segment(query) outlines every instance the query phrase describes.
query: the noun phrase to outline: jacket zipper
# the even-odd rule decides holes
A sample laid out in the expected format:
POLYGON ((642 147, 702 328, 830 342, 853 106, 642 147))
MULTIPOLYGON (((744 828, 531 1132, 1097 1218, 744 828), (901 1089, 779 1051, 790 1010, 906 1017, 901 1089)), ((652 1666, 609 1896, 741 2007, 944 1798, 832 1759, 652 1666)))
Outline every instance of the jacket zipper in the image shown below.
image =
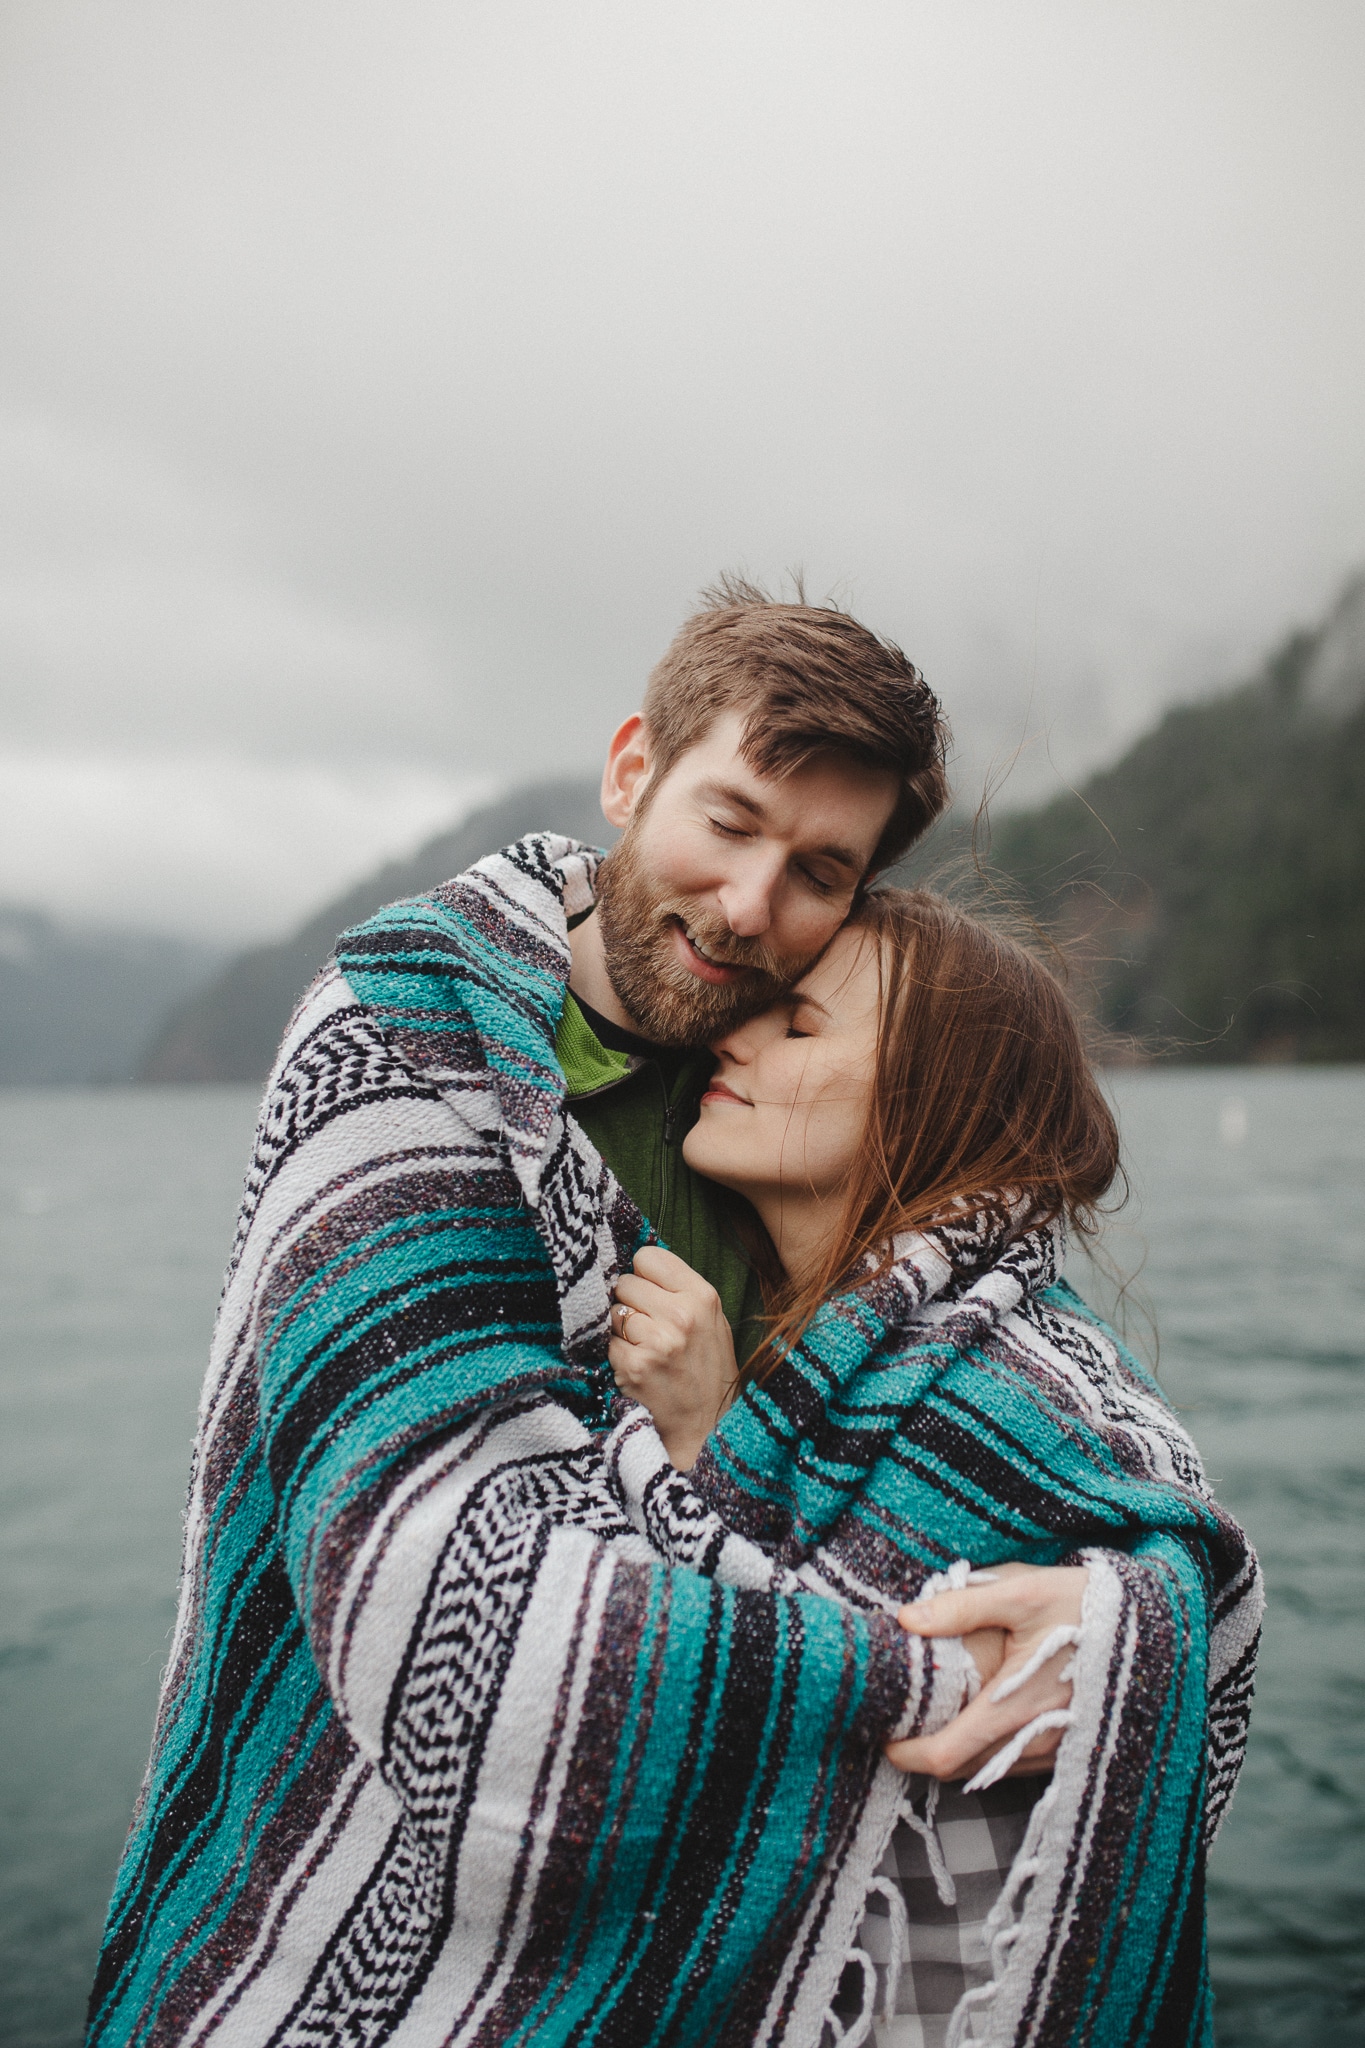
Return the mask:
POLYGON ((668 1087, 662 1071, 656 1065, 655 1072, 658 1080, 663 1103, 663 1141, 660 1154, 659 1199, 656 1228, 663 1232, 669 1179, 669 1151, 672 1144, 675 1121, 675 1111, 669 1099, 668 1087))

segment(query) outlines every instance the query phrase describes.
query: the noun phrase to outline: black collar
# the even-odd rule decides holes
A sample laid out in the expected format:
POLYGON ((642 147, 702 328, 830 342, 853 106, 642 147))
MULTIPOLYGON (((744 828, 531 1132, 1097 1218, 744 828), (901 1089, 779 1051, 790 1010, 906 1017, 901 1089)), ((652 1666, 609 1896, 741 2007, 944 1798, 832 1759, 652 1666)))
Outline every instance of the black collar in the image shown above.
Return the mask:
POLYGON ((583 998, 570 988, 570 993, 588 1025, 604 1048, 630 1056, 656 1059, 673 1048, 664 1048, 653 1042, 616 1024, 591 1007, 583 998))

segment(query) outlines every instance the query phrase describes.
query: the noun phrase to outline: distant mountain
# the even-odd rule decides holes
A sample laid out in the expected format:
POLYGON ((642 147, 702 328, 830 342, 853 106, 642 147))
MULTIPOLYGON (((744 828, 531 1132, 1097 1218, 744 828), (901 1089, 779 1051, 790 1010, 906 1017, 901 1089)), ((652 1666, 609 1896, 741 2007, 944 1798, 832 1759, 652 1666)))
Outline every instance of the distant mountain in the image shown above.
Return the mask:
POLYGON ((1293 636, 1254 679, 1220 696, 1172 710, 1115 765, 1037 811, 1008 818, 995 831, 990 863, 1020 888, 1037 917, 1080 945, 1105 1023, 1146 1047, 1200 1060, 1365 1059, 1365 575, 1354 580, 1321 628, 1293 636))
POLYGON ((223 958, 223 950, 138 932, 68 927, 29 907, 0 906, 0 1085, 131 1081, 150 1036, 169 1006, 205 980, 223 958))
POLYGON ((573 779, 526 786, 475 812, 456 827, 430 840, 412 857, 390 863, 324 907, 287 940, 238 954, 205 986, 174 1006, 149 1045, 140 1067, 140 1078, 150 1082, 257 1081, 265 1078, 294 1004, 332 952, 338 934, 391 901, 421 893, 457 874, 484 855, 537 829, 554 829, 599 846, 613 837, 601 817, 597 780, 573 779))

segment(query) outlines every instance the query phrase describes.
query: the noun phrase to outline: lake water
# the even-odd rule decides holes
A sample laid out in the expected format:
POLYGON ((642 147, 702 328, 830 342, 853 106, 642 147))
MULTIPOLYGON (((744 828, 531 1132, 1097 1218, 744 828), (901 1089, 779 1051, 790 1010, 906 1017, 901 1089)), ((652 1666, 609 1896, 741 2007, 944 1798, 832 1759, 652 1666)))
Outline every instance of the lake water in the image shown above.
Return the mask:
MULTIPOLYGON (((0 1091, 0 2040, 10 2048, 75 2048, 105 1901, 145 1754, 175 1596, 180 1517, 199 1382, 256 1105, 250 1090, 0 1091)), ((1150 1357, 1142 1310, 1160 1327, 1160 1375, 1195 1435, 1224 1500, 1249 1527, 1267 1568, 1270 1608, 1250 1760, 1211 1867, 1211 1920, 1220 2048, 1324 2048, 1365 2041, 1365 1130, 1365 1070, 1214 1070, 1124 1073, 1114 1082, 1137 1193, 1108 1253, 1123 1269, 1146 1263, 1127 1300, 1130 1333, 1150 1357)))

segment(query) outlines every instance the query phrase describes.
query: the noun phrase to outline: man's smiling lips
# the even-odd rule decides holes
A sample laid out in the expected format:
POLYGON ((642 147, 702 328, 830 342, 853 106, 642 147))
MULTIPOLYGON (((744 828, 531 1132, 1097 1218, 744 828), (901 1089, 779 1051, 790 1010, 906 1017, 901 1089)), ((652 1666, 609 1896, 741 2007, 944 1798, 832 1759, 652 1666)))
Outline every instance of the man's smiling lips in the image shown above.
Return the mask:
POLYGON ((737 963, 727 963, 707 957, 691 938, 681 920, 675 918, 672 923, 676 944, 685 965, 699 978, 714 984, 729 985, 744 974, 745 969, 737 963))

